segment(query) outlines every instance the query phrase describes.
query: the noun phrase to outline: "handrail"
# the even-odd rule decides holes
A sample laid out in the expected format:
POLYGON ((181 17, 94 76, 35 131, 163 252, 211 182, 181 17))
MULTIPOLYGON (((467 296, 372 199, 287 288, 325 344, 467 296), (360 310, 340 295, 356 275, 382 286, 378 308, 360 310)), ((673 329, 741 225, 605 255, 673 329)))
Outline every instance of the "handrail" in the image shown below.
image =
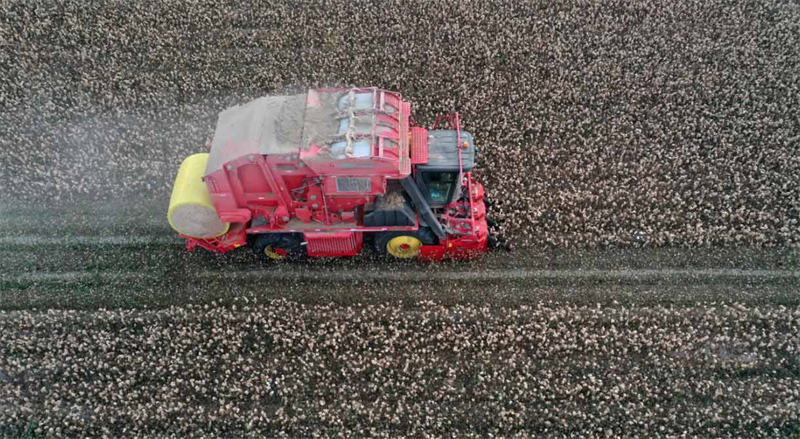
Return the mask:
MULTIPOLYGON (((458 112, 454 112, 453 116, 452 116, 455 120, 455 127, 457 139, 456 140, 456 144, 458 152, 459 162, 459 179, 463 179, 463 170, 462 151, 460 127, 460 116, 458 112)), ((451 128, 453 124, 453 119, 451 119, 451 128)))

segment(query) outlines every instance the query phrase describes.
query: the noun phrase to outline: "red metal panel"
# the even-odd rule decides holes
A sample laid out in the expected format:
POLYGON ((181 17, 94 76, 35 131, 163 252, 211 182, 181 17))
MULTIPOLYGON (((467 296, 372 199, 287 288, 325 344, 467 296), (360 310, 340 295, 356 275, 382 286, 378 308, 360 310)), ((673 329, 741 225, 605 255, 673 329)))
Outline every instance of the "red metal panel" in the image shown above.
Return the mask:
POLYGON ((307 242, 307 252, 309 256, 349 256, 358 254, 361 248, 362 240, 362 233, 358 232, 322 232, 318 233, 307 233, 304 235, 307 242))
POLYGON ((411 103, 400 101, 400 113, 399 117, 400 127, 400 132, 398 150, 398 156, 401 160, 399 173, 404 177, 410 174, 411 170, 411 164, 409 159, 407 163, 402 163, 402 159, 410 157, 409 150, 410 145, 409 134, 409 123, 411 108, 411 103))
POLYGON ((424 164, 428 162, 428 133, 427 129, 419 127, 412 127, 411 132, 412 141, 411 152, 411 163, 415 165, 418 164, 424 164))
MULTIPOLYGON (((417 226, 382 226, 378 227, 360 226, 347 223, 343 226, 319 224, 314 222, 306 224, 298 220, 297 223, 301 224, 301 227, 293 227, 294 221, 290 222, 286 227, 280 228, 279 232, 311 233, 309 231, 327 233, 338 231, 359 232, 374 232, 397 231, 415 231, 420 228, 417 226)), ((276 231, 267 225, 248 228, 246 233, 251 234, 268 233, 276 231)))
POLYGON ((226 234, 220 237, 207 239, 195 238, 183 235, 178 235, 187 240, 186 245, 187 250, 192 251, 198 246, 213 252, 225 253, 246 244, 246 232, 243 224, 234 224, 226 234))
POLYGON ((419 262, 438 262, 443 260, 445 252, 445 247, 442 245, 424 245, 420 247, 420 252, 418 258, 419 262))

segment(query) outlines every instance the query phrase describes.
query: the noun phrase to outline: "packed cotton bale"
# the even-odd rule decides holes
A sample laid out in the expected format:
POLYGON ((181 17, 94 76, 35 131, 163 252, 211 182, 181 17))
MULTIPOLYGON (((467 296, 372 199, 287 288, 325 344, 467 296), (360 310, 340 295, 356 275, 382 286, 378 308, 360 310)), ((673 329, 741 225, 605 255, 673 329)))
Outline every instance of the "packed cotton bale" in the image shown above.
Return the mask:
POLYGON ((180 234, 196 238, 212 238, 220 236, 227 232, 230 224, 220 220, 215 209, 206 185, 202 178, 205 173, 209 155, 208 153, 198 153, 188 157, 182 162, 174 183, 168 211, 168 221, 172 228, 180 234))

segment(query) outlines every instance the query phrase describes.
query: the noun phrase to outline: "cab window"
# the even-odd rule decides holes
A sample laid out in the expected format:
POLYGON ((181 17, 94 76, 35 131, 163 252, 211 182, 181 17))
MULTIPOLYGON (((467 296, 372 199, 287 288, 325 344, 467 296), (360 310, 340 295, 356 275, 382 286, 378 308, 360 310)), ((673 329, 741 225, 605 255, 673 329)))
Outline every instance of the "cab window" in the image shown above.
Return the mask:
POLYGON ((450 201, 458 179, 458 172, 429 172, 423 172, 422 177, 429 194, 432 204, 448 204, 450 201))

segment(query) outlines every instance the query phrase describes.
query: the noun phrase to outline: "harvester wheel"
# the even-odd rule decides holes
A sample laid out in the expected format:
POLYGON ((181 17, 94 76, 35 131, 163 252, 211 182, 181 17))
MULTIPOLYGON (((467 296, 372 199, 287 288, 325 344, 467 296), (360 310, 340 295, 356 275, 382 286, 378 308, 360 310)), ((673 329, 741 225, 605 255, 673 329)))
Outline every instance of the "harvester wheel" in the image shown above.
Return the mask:
POLYGON ((431 244, 435 244, 435 237, 429 229, 422 228, 417 231, 410 231, 384 232, 376 235, 374 242, 377 253, 388 255, 395 259, 417 259, 422 245, 431 244))
POLYGON ((289 261, 293 262, 305 260, 308 256, 305 248, 302 244, 302 239, 300 235, 289 233, 268 233, 257 236, 253 243, 253 248, 256 254, 268 260, 283 261, 289 261))

